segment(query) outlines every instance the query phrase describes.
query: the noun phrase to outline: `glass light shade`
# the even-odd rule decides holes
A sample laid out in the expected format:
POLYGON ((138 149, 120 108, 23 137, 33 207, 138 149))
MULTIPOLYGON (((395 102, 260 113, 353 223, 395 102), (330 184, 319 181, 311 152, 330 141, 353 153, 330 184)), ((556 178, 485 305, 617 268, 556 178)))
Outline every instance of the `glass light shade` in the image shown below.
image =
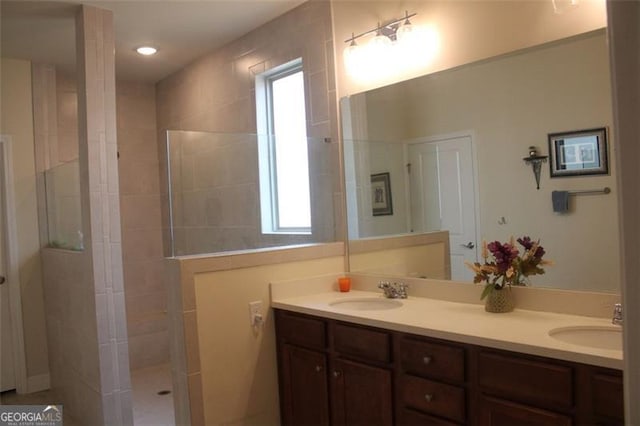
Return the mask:
POLYGON ((343 50, 343 57, 345 68, 349 74, 354 75, 357 71, 360 66, 362 66, 361 61, 361 47, 353 42, 343 50))
POLYGON ((378 34, 369 42, 367 47, 374 53, 382 53, 391 47, 392 43, 390 39, 386 35, 378 34))
POLYGON ((414 28, 412 24, 407 20, 396 30, 396 36, 398 41, 402 42, 402 40, 411 37, 414 32, 414 28))

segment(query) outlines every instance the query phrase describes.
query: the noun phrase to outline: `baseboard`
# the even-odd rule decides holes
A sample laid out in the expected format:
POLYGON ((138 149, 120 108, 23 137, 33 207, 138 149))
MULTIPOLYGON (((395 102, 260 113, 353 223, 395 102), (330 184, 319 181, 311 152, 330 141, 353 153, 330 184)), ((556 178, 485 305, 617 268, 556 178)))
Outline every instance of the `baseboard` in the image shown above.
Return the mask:
POLYGON ((47 374, 43 374, 27 377, 27 393, 31 393, 49 389, 50 387, 50 373, 45 373, 47 374))

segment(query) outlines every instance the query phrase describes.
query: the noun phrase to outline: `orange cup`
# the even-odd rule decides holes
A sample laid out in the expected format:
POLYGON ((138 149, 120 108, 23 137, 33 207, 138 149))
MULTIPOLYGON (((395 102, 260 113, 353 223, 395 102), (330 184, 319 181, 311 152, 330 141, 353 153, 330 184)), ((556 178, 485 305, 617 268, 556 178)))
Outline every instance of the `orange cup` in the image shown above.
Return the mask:
POLYGON ((339 288, 340 292, 349 292, 351 287, 351 278, 347 277, 340 277, 342 278, 338 278, 338 280, 339 288))

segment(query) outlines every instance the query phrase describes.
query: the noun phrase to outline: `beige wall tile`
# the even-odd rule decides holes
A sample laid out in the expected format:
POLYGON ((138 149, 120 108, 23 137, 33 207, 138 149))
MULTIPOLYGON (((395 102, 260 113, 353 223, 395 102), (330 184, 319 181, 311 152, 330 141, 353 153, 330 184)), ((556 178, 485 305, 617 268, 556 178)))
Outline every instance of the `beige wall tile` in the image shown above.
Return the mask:
POLYGON ((160 192, 159 184, 158 163, 154 161, 138 161, 134 163, 124 162, 119 165, 120 193, 124 195, 141 194, 156 194, 160 192))
POLYGON ((163 271, 163 259, 151 259, 153 260, 135 261, 128 261, 123 264, 123 268, 126 285, 126 296, 130 297, 158 293, 165 293, 166 289, 165 284, 165 277, 163 271))
POLYGON ((129 337, 155 333, 163 331, 168 329, 167 321, 167 315, 164 313, 151 313, 147 315, 130 316, 127 326, 127 333, 129 337))
POLYGON ((146 229, 150 228, 159 231, 161 227, 160 194, 135 194, 133 195, 121 195, 121 214, 122 228, 126 231, 133 229, 146 229))
POLYGON ((116 144, 115 99, 115 76, 113 66, 113 53, 114 49, 112 12, 84 5, 80 10, 77 18, 78 64, 84 75, 78 88, 78 99, 81 106, 78 116, 80 132, 81 195, 83 207, 83 231, 87 239, 87 251, 92 267, 86 296, 92 302, 84 301, 84 307, 73 303, 76 298, 71 298, 70 315, 75 316, 82 312, 84 321, 76 322, 75 326, 78 331, 70 333, 69 352, 81 354, 77 364, 81 374, 87 377, 88 383, 95 383, 88 372, 98 372, 100 376, 98 380, 97 396, 86 393, 74 397, 88 399, 77 405, 83 417, 89 418, 88 413, 99 413, 99 419, 92 419, 91 423, 100 423, 110 419, 101 404, 112 404, 111 394, 116 397, 115 418, 120 421, 131 414, 121 412, 123 400, 131 395, 120 393, 122 377, 129 371, 119 373, 119 366, 126 363, 127 359, 118 350, 118 341, 126 341, 124 294, 112 290, 122 288, 122 251, 120 241, 117 150, 116 144), (95 330, 100 330, 100 339, 104 339, 105 321, 108 329, 109 339, 98 348, 98 337, 95 330))
POLYGON ((152 314, 160 314, 166 312, 167 308, 167 297, 164 292, 158 293, 147 294, 139 296, 127 297, 126 302, 128 317, 132 320, 152 314))
POLYGON ((122 264, 126 304, 129 308, 127 327, 131 351, 130 362, 131 368, 141 368, 168 361, 169 357, 166 316, 166 292, 161 271, 163 251, 160 190, 160 179, 156 125, 156 98, 154 85, 124 82, 117 82, 117 116, 120 183, 120 196, 124 263, 122 264), (144 353, 145 344, 153 348, 153 353, 144 353))
POLYGON ((128 343, 129 349, 129 366, 133 370, 150 366, 162 364, 169 362, 169 343, 168 330, 136 336, 131 336, 128 343))
POLYGON ((132 229, 127 231, 123 243, 123 252, 124 258, 130 261, 148 260, 159 259, 162 255, 162 238, 160 234, 157 230, 149 229, 132 229))

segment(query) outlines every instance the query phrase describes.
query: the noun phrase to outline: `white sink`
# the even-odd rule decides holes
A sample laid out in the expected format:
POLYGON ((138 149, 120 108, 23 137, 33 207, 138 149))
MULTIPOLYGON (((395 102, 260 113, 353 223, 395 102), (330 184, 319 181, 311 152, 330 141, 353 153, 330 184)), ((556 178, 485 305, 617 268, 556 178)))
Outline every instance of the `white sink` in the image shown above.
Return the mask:
POLYGON ((401 301, 394 299, 387 299, 379 297, 364 297, 362 298, 354 298, 340 299, 329 303, 330 306, 337 309, 364 311, 371 311, 386 310, 398 308, 403 305, 401 301))
POLYGON ((562 327, 553 329, 548 332, 550 336, 558 340, 568 343, 595 348, 613 350, 622 350, 622 328, 615 326, 572 326, 568 327, 562 327))

